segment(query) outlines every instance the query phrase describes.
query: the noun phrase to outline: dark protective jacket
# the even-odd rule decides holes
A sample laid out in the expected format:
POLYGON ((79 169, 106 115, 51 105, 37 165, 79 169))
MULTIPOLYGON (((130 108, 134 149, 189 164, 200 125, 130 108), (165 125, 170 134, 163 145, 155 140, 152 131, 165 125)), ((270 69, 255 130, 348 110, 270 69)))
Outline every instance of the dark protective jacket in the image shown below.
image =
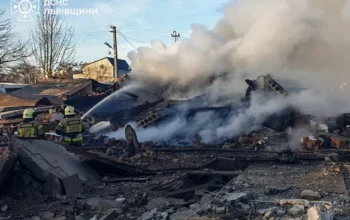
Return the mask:
POLYGON ((28 120, 26 119, 24 122, 20 123, 17 130, 20 138, 43 138, 45 133, 43 127, 43 125, 39 122, 32 119, 28 120))
POLYGON ((85 126, 83 122, 80 118, 73 116, 69 116, 65 118, 57 125, 56 132, 59 135, 63 136, 63 141, 68 144, 72 144, 81 143, 83 142, 83 133, 85 130, 85 126))

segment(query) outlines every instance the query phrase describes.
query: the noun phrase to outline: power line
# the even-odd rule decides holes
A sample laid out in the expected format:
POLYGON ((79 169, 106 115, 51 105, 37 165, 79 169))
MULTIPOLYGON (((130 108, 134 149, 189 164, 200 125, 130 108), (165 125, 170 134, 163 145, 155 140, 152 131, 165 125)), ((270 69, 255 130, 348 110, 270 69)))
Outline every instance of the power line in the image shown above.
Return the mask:
POLYGON ((143 41, 133 38, 129 36, 128 37, 128 38, 134 41, 141 43, 149 44, 149 42, 143 41))
POLYGON ((121 30, 117 30, 117 32, 130 44, 136 51, 137 49, 127 38, 124 34, 119 31, 121 30))
POLYGON ((74 33, 74 35, 78 35, 91 34, 95 34, 108 33, 108 31, 99 31, 97 32, 82 32, 74 33))

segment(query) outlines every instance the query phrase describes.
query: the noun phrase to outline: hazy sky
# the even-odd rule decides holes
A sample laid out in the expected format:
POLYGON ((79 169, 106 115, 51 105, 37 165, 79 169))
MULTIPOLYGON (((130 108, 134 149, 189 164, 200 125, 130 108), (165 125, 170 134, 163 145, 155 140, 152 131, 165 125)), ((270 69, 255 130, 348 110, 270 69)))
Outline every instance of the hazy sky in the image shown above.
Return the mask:
MULTIPOLYGON (((119 58, 123 59, 127 59, 127 53, 131 50, 140 46, 149 45, 152 40, 160 40, 167 44, 171 44, 172 40, 170 34, 175 30, 181 34, 183 38, 190 36, 191 32, 191 25, 195 23, 204 25, 211 27, 223 16, 222 9, 224 4, 230 0, 83 0, 67 0, 68 5, 63 8, 75 8, 82 9, 89 8, 98 10, 98 15, 64 15, 66 21, 74 26, 76 30, 77 54, 78 61, 90 62, 101 58, 107 56, 109 50, 103 43, 108 42, 112 45, 112 35, 109 31, 109 25, 116 25, 120 30, 128 39, 133 46, 130 45, 122 36, 118 36, 119 58)), ((35 24, 35 13, 31 13, 34 21, 18 21, 19 14, 11 14, 11 0, 0 0, 0 8, 6 11, 6 16, 12 18, 15 29, 23 40, 29 39, 29 34, 30 30, 35 24)), ((19 2, 22 0, 15 0, 19 2)), ((34 2, 34 0, 29 1, 34 2)))

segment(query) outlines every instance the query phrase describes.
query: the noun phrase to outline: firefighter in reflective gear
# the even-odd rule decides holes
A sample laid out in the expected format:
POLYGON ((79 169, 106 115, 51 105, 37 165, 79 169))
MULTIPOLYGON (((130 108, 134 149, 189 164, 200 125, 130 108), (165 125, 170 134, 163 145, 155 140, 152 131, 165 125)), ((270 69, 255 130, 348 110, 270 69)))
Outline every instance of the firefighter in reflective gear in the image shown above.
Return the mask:
POLYGON ((31 138, 35 139, 40 138, 44 138, 44 134, 45 134, 43 127, 43 125, 39 122, 34 120, 34 109, 30 108, 25 110, 24 109, 23 116, 24 120, 23 122, 19 124, 17 131, 19 135, 20 138, 31 138))
POLYGON ((57 134, 62 136, 63 138, 63 142, 74 146, 81 147, 83 142, 83 132, 85 131, 85 127, 83 122, 80 118, 75 115, 74 107, 68 106, 65 109, 65 117, 58 125, 56 129, 57 134))

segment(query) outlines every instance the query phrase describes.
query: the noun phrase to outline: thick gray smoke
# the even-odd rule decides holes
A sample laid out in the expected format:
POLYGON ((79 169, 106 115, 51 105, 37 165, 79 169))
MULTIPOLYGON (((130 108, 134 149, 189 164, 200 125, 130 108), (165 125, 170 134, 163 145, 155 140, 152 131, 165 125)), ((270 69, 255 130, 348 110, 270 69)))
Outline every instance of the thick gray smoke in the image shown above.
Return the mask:
MULTIPOLYGON (((342 82, 346 82, 350 79, 348 56, 350 49, 350 1, 340 0, 333 1, 323 0, 237 0, 225 6, 225 19, 219 21, 213 30, 209 30, 200 25, 192 25, 192 35, 189 39, 185 39, 179 44, 168 47, 160 42, 153 42, 151 47, 140 47, 137 52, 131 52, 129 56, 133 67, 133 76, 137 79, 151 83, 190 88, 200 87, 207 82, 208 78, 227 72, 238 75, 243 72, 252 78, 270 71, 279 78, 290 78, 306 86, 321 89, 328 89, 332 86, 337 88, 342 82)), ((234 80, 241 77, 237 76, 226 84, 226 89, 230 89, 241 93, 241 80, 234 80)))
MULTIPOLYGON (((254 95, 250 107, 244 111, 232 112, 225 122, 210 113, 198 113, 190 125, 184 118, 179 117, 167 123, 149 129, 136 129, 141 141, 149 140, 158 141, 170 139, 182 132, 187 131, 189 138, 196 133, 200 134, 206 142, 214 142, 242 134, 247 134, 256 129, 260 128, 267 115, 278 112, 288 105, 294 106, 304 113, 326 116, 332 116, 344 112, 349 112, 350 106, 347 89, 341 93, 331 93, 330 90, 343 90, 338 88, 344 83, 350 82, 350 63, 348 59, 350 52, 350 0, 338 0, 334 1, 324 0, 235 0, 225 6, 225 18, 218 22, 213 30, 209 30, 202 25, 192 25, 192 36, 175 45, 167 46, 161 42, 152 42, 151 47, 143 47, 129 54, 133 70, 132 77, 137 81, 151 85, 163 86, 169 88, 166 96, 179 99, 191 97, 208 92, 211 96, 211 105, 224 97, 231 101, 235 99, 237 94, 242 94, 248 86, 242 81, 246 78, 254 79, 258 76, 271 72, 278 81, 291 82, 284 87, 300 86, 311 89, 300 93, 292 95, 286 99, 278 97, 267 101, 258 95, 254 95)), ((123 130, 108 135, 112 137, 124 138, 123 130)))

